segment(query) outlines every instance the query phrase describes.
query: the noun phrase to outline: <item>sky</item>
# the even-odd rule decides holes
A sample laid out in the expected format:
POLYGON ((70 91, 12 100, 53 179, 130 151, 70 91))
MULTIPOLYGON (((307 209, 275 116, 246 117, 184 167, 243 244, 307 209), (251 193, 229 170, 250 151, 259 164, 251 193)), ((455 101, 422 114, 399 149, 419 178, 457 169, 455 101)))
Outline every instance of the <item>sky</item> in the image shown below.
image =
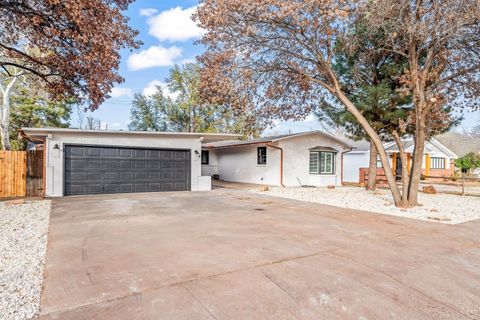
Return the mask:
MULTIPOLYGON (((198 3, 198 0, 136 0, 125 13, 130 19, 130 26, 139 31, 138 39, 144 43, 140 48, 133 51, 125 50, 121 52, 122 59, 120 67, 120 73, 126 81, 115 86, 110 94, 110 98, 91 114, 94 118, 102 122, 103 128, 107 123, 110 130, 127 130, 132 100, 135 93, 151 94, 158 85, 163 86, 170 69, 175 64, 181 64, 194 61, 196 56, 200 55, 203 51, 203 47, 194 43, 202 36, 203 32, 190 18, 198 3)), ((317 121, 314 116, 310 116, 304 121, 297 121, 277 122, 276 127, 266 129, 265 134, 273 134, 292 133, 318 129, 323 129, 322 124, 317 121)), ((480 122, 480 111, 464 114, 465 119, 462 126, 469 128, 480 122)), ((71 126, 78 126, 78 117, 74 116, 71 126)))

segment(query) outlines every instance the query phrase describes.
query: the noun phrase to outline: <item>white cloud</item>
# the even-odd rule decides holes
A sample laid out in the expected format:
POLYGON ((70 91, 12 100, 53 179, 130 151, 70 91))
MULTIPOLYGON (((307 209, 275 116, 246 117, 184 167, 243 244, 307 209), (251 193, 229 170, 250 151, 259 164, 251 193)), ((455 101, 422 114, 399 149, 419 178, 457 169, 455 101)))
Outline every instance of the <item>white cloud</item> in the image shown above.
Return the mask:
POLYGON ((112 126, 115 127, 120 127, 121 125, 121 123, 117 122, 115 123, 113 123, 112 126))
POLYGON ((134 96, 133 95, 133 91, 130 88, 124 87, 125 88, 119 87, 113 87, 109 94, 111 98, 117 98, 125 96, 130 97, 134 96))
POLYGON ((147 86, 144 88, 143 93, 145 96, 149 97, 156 93, 158 87, 161 87, 162 91, 165 96, 169 97, 174 100, 178 97, 178 92, 171 92, 168 88, 167 84, 164 82, 158 80, 154 80, 150 82, 149 82, 147 86))
POLYGON ((176 59, 181 58, 182 54, 182 49, 178 47, 174 46, 167 48, 160 46, 151 46, 150 48, 141 51, 137 53, 132 54, 128 57, 127 64, 129 69, 133 71, 153 67, 161 67, 170 66, 174 64, 176 59))
POLYGON ((153 15, 157 13, 158 11, 157 9, 151 8, 143 8, 139 10, 139 14, 142 16, 146 16, 148 17, 153 15))
POLYGON ((147 22, 150 27, 149 34, 161 41, 185 41, 194 38, 199 38, 206 32, 201 28, 192 20, 192 16, 196 10, 196 6, 182 10, 181 6, 161 12, 157 15, 149 17, 147 22))

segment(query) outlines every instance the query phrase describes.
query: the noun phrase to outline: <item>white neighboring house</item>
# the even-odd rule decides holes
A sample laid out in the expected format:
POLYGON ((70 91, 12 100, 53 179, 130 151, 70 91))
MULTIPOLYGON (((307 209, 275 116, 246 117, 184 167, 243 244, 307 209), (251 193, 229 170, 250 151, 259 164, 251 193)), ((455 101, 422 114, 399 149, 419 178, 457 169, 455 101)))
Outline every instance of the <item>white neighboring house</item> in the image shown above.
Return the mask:
POLYGON ((212 142, 202 144, 202 176, 218 174, 221 180, 227 181, 290 187, 303 185, 322 186, 342 184, 342 173, 343 169, 342 160, 344 153, 351 150, 351 146, 335 137, 320 131, 310 131, 301 133, 268 137, 243 141, 239 140, 212 142))
MULTIPOLYGON (((454 160, 459 158, 456 154, 436 139, 433 138, 426 142, 424 152, 422 167, 422 174, 429 176, 447 177, 453 175, 454 171, 454 160)), ((353 146, 353 150, 345 154, 344 159, 344 182, 351 183, 357 183, 361 182, 360 169, 369 167, 370 148, 369 142, 365 141, 360 141, 356 142, 348 141, 353 146)), ((401 175, 402 166, 399 155, 399 151, 395 142, 383 143, 390 163, 397 177, 401 175)), ((414 143, 412 138, 402 139, 404 149, 407 157, 408 162, 407 166, 409 170, 412 162, 412 156, 414 149, 414 143)), ((378 159, 377 164, 377 168, 382 172, 382 164, 378 159)))

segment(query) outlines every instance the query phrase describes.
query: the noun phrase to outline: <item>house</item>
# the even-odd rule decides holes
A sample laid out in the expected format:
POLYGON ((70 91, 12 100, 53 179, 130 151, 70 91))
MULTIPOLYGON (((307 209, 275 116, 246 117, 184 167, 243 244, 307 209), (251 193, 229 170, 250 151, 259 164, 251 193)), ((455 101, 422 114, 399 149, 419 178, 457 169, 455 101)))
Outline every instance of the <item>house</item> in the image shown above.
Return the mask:
POLYGON ((202 146, 202 176, 219 175, 220 179, 227 181, 280 186, 291 186, 310 185, 315 186, 342 185, 343 168, 342 161, 344 153, 351 150, 351 146, 338 138, 320 131, 311 131, 302 133, 274 136, 242 141, 240 140, 209 142, 204 142, 202 146))
POLYGON ((211 177, 202 177, 201 158, 202 143, 211 143, 219 141, 237 139, 239 135, 225 134, 154 132, 141 132, 69 129, 59 128, 22 128, 22 135, 30 141, 44 145, 44 195, 52 197, 71 195, 137 192, 170 191, 196 191, 209 190, 211 186, 211 177))
MULTIPOLYGON (((426 176, 443 177, 447 177, 454 174, 454 160, 459 157, 452 151, 435 138, 431 138, 425 145, 422 167, 422 174, 426 176)), ((364 179, 363 172, 368 171, 370 154, 369 142, 363 141, 349 143, 355 148, 344 156, 344 182, 349 183, 362 183, 364 179)), ((402 173, 402 166, 397 145, 393 142, 383 143, 390 162, 396 176, 400 177, 402 173)), ((409 171, 412 163, 412 156, 414 149, 414 143, 412 137, 402 140, 404 150, 408 161, 407 166, 409 171)), ((377 173, 383 174, 382 164, 378 158, 377 165, 377 173)))

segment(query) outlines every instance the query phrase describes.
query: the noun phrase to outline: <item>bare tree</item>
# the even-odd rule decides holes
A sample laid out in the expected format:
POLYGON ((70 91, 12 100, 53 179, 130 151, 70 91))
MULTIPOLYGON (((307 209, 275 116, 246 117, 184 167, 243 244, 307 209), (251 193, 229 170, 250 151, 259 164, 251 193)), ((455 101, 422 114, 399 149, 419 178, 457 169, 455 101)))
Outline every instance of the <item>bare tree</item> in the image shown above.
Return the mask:
POLYGON ((445 115, 440 112, 442 104, 451 103, 462 109, 468 107, 479 108, 480 82, 480 8, 478 0, 438 0, 434 1, 416 0, 403 0, 397 1, 377 0, 369 3, 366 10, 363 14, 370 28, 383 31, 387 36, 382 50, 386 49, 408 59, 408 69, 402 78, 406 90, 412 93, 414 108, 410 123, 415 126, 415 146, 409 181, 407 198, 410 205, 416 205, 418 190, 422 168, 423 152, 430 128, 445 120, 445 115))

